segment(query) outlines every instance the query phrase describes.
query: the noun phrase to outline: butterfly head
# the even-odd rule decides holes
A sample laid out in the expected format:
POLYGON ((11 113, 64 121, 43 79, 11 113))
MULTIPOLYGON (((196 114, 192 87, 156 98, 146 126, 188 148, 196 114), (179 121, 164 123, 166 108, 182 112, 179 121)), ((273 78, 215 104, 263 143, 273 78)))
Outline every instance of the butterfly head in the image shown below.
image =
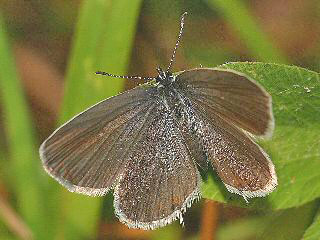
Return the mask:
POLYGON ((158 83, 164 86, 166 86, 170 85, 174 82, 175 78, 173 74, 169 71, 165 71, 161 68, 159 67, 156 69, 158 73, 158 75, 155 79, 158 83))

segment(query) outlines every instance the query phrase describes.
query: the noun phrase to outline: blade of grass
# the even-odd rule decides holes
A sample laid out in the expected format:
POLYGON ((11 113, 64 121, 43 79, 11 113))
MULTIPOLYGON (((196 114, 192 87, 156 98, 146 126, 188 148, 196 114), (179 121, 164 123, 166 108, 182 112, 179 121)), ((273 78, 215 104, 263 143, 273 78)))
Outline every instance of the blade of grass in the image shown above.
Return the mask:
MULTIPOLYGON (((64 122, 72 116, 100 100, 116 94, 123 89, 123 79, 110 79, 103 77, 96 76, 95 72, 99 70, 103 70, 120 74, 124 74, 128 63, 137 19, 141 2, 140 0, 131 1, 119 0, 108 1, 104 0, 94 0, 90 1, 84 1, 80 12, 71 55, 66 78, 65 95, 60 122, 64 122)), ((59 233, 64 235, 68 239, 77 239, 84 236, 92 238, 97 227, 96 225, 99 216, 100 202, 101 198, 90 198, 83 196, 65 192, 63 196, 62 209, 65 221, 61 221, 61 225, 59 229, 64 229, 59 233), (81 211, 81 217, 78 216, 81 211)))
MULTIPOLYGON (((45 212, 44 200, 42 195, 43 186, 42 184, 43 180, 42 171, 36 147, 36 141, 34 137, 34 131, 29 114, 22 87, 20 84, 14 61, 5 30, 5 26, 0 13, 0 57, 1 61, 0 82, 1 100, 8 145, 8 152, 10 160, 9 170, 12 182, 13 191, 16 198, 18 211, 32 230, 35 237, 41 239, 47 239, 48 230, 46 228, 48 218, 45 212)), ((8 167, 8 161, 6 165, 8 167)))
POLYGON ((244 42, 253 56, 257 58, 256 60, 261 61, 267 62, 284 63, 288 63, 287 58, 283 55, 279 49, 274 46, 268 37, 261 29, 258 23, 250 13, 245 4, 244 1, 232 0, 207 0, 208 4, 214 9, 224 16, 226 21, 229 23, 232 28, 236 30, 240 37, 244 42))

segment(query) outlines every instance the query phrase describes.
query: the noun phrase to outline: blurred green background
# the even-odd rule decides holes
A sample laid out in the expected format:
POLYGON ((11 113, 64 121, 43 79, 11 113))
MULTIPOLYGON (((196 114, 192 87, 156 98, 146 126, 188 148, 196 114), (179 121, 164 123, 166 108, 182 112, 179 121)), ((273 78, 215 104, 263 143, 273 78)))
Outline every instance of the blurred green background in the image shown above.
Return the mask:
POLYGON ((112 207, 112 193, 103 198, 93 198, 70 193, 46 174, 42 168, 38 153, 39 144, 60 124, 87 107, 101 100, 137 85, 137 82, 97 76, 93 73, 99 70, 119 74, 155 76, 157 66, 167 67, 178 33, 180 16, 185 10, 189 13, 186 19, 184 35, 173 67, 175 71, 201 66, 212 67, 228 62, 239 61, 256 61, 288 64, 306 68, 316 72, 320 72, 320 2, 316 0, 271 0, 267 1, 253 0, 186 0, 174 1, 108 0, 66 1, 58 0, 38 1, 0 0, 0 132, 0 239, 241 239, 320 239, 320 225, 319 202, 316 195, 313 201, 293 209, 267 212, 237 207, 208 200, 202 200, 186 212, 185 226, 181 227, 177 222, 156 231, 129 230, 116 219, 112 207), (312 229, 312 234, 306 234, 306 229, 312 229))

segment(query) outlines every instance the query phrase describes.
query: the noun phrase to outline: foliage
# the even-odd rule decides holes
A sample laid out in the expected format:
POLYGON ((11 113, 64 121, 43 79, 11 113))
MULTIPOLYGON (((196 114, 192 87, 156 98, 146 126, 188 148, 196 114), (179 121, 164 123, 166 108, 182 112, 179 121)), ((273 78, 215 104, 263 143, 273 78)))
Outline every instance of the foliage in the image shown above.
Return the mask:
MULTIPOLYGON (((273 139, 259 142, 269 154, 276 167, 279 183, 278 188, 268 197, 261 199, 251 199, 249 205, 245 204, 241 198, 227 192, 221 182, 214 174, 210 175, 203 185, 203 196, 209 199, 252 209, 257 215, 238 223, 220 227, 219 233, 222 239, 232 239, 232 232, 236 231, 267 239, 297 239, 319 239, 319 214, 320 176, 320 127, 320 82, 319 74, 299 67, 276 64, 236 62, 219 66, 242 72, 256 80, 272 94, 276 126, 273 139), (280 231, 269 232, 277 227, 280 231)), ((0 15, 0 57, 1 61, 0 82, 0 91, 3 120, 6 138, 6 147, 0 151, 0 184, 4 183, 12 195, 9 200, 32 231, 35 239, 84 239, 95 238, 99 220, 101 199, 82 196, 67 192, 52 179, 47 176, 42 169, 37 150, 39 144, 35 136, 34 125, 17 71, 5 24, 0 15)), ((123 90, 124 82, 119 79, 110 83, 108 78, 97 76, 93 73, 99 70, 120 74, 126 73, 130 58, 141 2, 140 0, 129 1, 121 0, 92 0, 82 1, 72 45, 72 51, 68 63, 64 99, 60 120, 60 124, 85 108, 100 100, 116 94, 123 90)), ((242 1, 224 0, 207 0, 208 6, 215 10, 235 29, 253 57, 260 61, 288 63, 288 59, 270 40, 262 31, 254 17, 242 1)), ((159 239, 163 236, 174 239, 182 233, 176 229, 177 224, 154 232, 153 239, 159 239)), ((13 234, 3 230, 6 222, 0 222, 0 238, 15 239, 13 234)), ((216 62, 214 53, 206 59, 212 58, 212 62, 216 62)))

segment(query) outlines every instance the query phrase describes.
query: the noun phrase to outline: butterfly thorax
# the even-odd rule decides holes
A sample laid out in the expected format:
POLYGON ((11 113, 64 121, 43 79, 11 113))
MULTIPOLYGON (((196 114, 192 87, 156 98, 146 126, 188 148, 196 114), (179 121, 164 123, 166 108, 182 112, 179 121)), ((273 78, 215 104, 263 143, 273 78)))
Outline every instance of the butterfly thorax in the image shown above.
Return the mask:
POLYGON ((158 74, 158 75, 155 79, 158 84, 158 87, 167 87, 171 85, 175 80, 175 76, 169 71, 164 71, 159 67, 157 68, 158 74))

